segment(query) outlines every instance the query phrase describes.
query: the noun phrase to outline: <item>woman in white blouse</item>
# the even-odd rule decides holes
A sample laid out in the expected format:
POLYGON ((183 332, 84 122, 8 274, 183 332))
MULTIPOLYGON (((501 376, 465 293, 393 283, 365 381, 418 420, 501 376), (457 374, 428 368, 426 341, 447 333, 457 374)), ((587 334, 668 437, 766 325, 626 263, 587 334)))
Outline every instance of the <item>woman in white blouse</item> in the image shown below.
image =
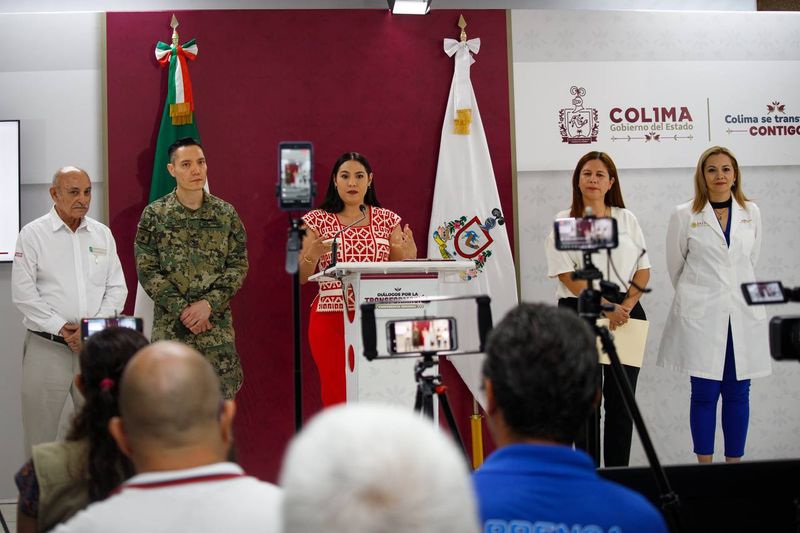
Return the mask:
MULTIPOLYGON (((650 278, 650 265, 641 228, 635 216, 625 208, 616 166, 608 154, 601 152, 589 152, 581 158, 575 168, 572 181, 572 204, 570 209, 558 213, 555 218, 582 217, 588 207, 596 217, 614 217, 618 222, 619 246, 611 251, 612 269, 605 257, 599 257, 593 262, 603 272, 603 278, 619 285, 626 292, 620 292, 609 301, 604 298, 603 303, 614 304, 614 310, 604 312, 612 331, 625 325, 631 319, 647 320, 639 299, 650 278)), ((632 421, 626 409, 611 368, 601 364, 606 417, 603 445, 604 466, 628 466, 632 432, 632 421)), ((577 297, 587 285, 586 280, 572 280, 572 272, 582 268, 582 251, 556 251, 552 231, 545 243, 549 277, 558 279, 557 297, 559 307, 568 307, 577 310, 577 297)), ((600 413, 600 405, 587 425, 587 434, 576 441, 577 447, 586 448, 586 442, 595 442, 600 413)), ((628 380, 635 391, 639 367, 623 365, 628 380)))

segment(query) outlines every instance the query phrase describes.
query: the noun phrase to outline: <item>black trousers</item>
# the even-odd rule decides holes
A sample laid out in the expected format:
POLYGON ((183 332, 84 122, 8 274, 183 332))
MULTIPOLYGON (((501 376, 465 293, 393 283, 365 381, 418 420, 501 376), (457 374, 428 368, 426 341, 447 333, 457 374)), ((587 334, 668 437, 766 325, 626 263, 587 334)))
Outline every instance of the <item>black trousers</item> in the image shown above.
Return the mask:
MULTIPOLYGON (((600 443, 599 439, 601 416, 601 408, 605 408, 606 417, 602 451, 605 466, 628 466, 631 446, 633 422, 627 410, 613 371, 610 365, 600 365, 601 370, 598 374, 598 385, 602 390, 602 401, 588 418, 584 428, 575 439, 575 446, 586 451, 593 456, 596 464, 600 467, 600 443)), ((626 365, 621 365, 633 392, 635 392, 639 368, 626 365)), ((569 308, 577 312, 577 298, 563 298, 558 301, 558 307, 569 308)), ((646 320, 646 314, 638 301, 629 316, 635 319, 646 320)), ((624 294, 620 293, 614 298, 608 298, 616 303, 620 303, 624 298, 624 294)))

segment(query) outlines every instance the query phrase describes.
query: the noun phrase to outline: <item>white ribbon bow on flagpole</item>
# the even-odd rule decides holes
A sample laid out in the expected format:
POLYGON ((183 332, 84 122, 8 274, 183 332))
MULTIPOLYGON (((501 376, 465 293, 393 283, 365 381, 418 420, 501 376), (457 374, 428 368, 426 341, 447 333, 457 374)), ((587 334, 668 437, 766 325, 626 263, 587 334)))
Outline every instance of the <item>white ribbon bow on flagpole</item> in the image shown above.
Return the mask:
POLYGON ((455 56, 455 95, 454 102, 456 110, 463 109, 472 109, 472 90, 470 82, 470 65, 476 61, 471 54, 478 54, 480 47, 480 38, 470 39, 464 42, 449 38, 444 38, 444 51, 450 57, 455 56))

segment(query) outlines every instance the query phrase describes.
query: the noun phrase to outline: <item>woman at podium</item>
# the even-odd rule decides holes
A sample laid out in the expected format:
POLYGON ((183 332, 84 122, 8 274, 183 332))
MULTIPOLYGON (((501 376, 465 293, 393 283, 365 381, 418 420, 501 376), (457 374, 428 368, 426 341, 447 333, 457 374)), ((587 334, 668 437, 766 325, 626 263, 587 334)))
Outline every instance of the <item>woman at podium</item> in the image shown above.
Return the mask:
MULTIPOLYGON (((392 211, 380 207, 375 190, 374 176, 370 164, 364 156, 353 151, 342 155, 334 164, 325 198, 319 207, 303 216, 306 230, 300 260, 300 283, 306 283, 311 275, 318 270, 322 271, 332 263, 332 245, 335 238, 337 243, 337 262, 395 261, 416 258, 417 250, 410 226, 401 227, 401 217, 392 211)), ((319 291, 312 304, 309 322, 309 340, 311 351, 320 375, 322 401, 325 407, 346 401, 344 329, 343 315, 344 303, 340 281, 319 283, 319 291)), ((347 302, 352 306, 356 302, 347 302)))
MULTIPOLYGON (((609 321, 610 331, 634 327, 634 322, 627 326, 630 319, 646 321, 646 316, 639 299, 650 278, 650 265, 642 230, 634 214, 625 208, 616 165, 607 153, 594 151, 586 154, 578 161, 572 177, 572 204, 569 210, 559 212, 555 218, 584 217, 588 207, 596 217, 613 217, 618 222, 618 246, 611 250, 611 263, 604 256, 594 255, 596 267, 603 273, 603 279, 613 282, 626 291, 603 299, 603 304, 613 304, 614 310, 602 313, 609 321)), ((632 435, 632 422, 610 366, 603 364, 602 369, 602 393, 606 416, 602 449, 605 466, 628 466, 632 435)), ((559 251, 555 249, 554 236, 551 232, 545 243, 549 277, 558 279, 557 297, 559 307, 567 307, 577 311, 578 297, 586 286, 586 280, 572 280, 573 272, 583 268, 582 251, 559 251)), ((594 451, 596 463, 600 463, 600 450, 594 450, 599 426, 600 405, 587 425, 587 431, 577 439, 576 446, 594 451)), ((625 353, 620 352, 626 377, 634 392, 640 367, 625 363, 625 353)))

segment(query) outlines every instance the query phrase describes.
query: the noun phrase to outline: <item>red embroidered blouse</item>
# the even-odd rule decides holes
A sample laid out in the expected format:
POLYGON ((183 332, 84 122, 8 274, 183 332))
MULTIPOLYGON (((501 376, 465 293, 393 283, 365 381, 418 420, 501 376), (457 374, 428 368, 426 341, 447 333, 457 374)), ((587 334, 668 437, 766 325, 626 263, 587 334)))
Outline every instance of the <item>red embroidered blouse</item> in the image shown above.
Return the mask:
MULTIPOLYGON (((389 236, 400 223, 401 217, 390 210, 376 207, 369 207, 369 224, 365 226, 355 226, 343 232, 339 239, 337 262, 357 262, 388 261, 390 250, 389 236)), ((306 213, 302 218, 308 227, 314 230, 321 238, 331 238, 344 227, 335 214, 318 209, 306 213)), ((343 312, 343 305, 341 282, 320 282, 319 293, 316 299, 316 308, 318 312, 343 312)), ((331 253, 329 252, 321 256, 318 266, 318 270, 324 270, 331 263, 331 253)))

